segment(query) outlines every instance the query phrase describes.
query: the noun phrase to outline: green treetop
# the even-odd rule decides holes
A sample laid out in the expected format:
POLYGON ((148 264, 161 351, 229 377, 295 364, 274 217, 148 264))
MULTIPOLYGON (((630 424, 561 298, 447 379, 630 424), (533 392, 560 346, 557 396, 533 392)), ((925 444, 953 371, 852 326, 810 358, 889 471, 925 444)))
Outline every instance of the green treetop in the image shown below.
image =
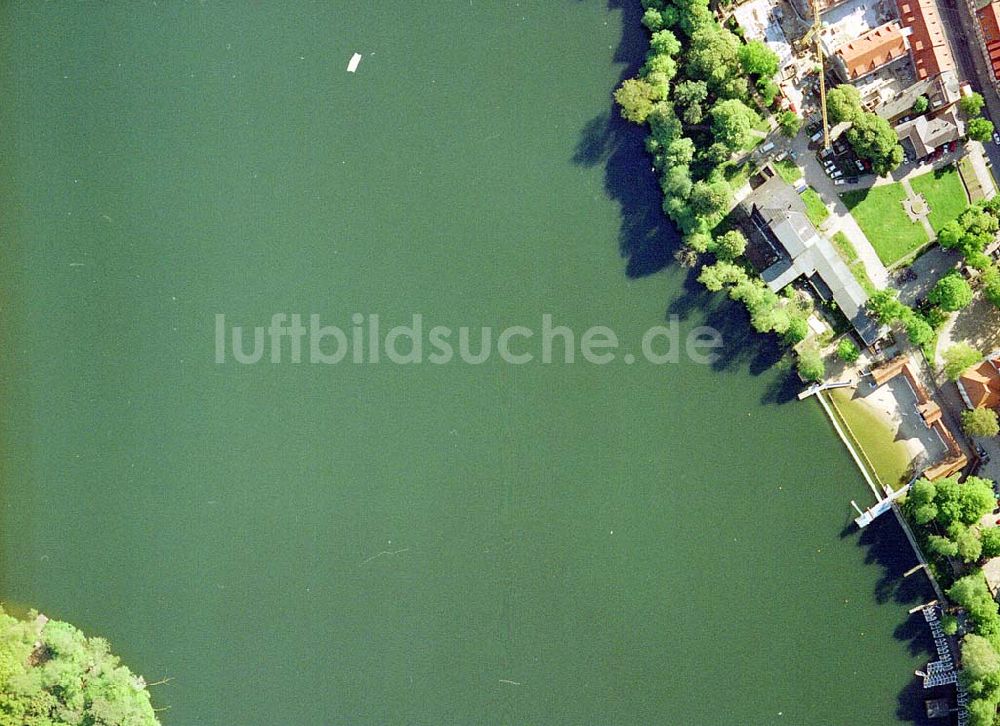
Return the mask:
POLYGON ((68 623, 39 618, 32 612, 26 621, 15 618, 0 609, 0 726, 159 726, 144 681, 130 672, 110 651, 108 643, 100 638, 88 638, 68 623))
POLYGON ((963 96, 959 101, 960 108, 965 115, 970 118, 980 115, 985 102, 983 96, 976 91, 966 96, 963 96))
POLYGON ((971 410, 963 411, 961 415, 962 423, 963 428, 968 435, 979 437, 990 437, 1000 435, 1000 424, 998 424, 998 415, 993 409, 981 407, 971 410))
POLYGON ((948 379, 956 382, 963 372, 983 359, 983 354, 967 343, 961 342, 950 347, 944 351, 943 356, 945 362, 944 369, 948 379))
POLYGON ((989 120, 981 117, 969 120, 966 127, 967 134, 969 138, 977 141, 984 142, 988 141, 992 136, 994 129, 994 124, 989 120))
POLYGON ((839 123, 845 121, 853 121, 861 115, 862 111, 860 91, 852 85, 842 84, 828 91, 827 96, 827 112, 832 123, 839 123))
POLYGON ((738 59, 745 73, 754 76, 765 79, 770 79, 777 73, 779 65, 779 58, 766 44, 758 40, 754 40, 739 48, 738 59))
POLYGON ((967 281, 958 273, 950 273, 938 281, 928 294, 929 301, 947 311, 952 312, 959 310, 965 307, 971 302, 973 295, 971 288, 967 281))
POLYGON ((628 120, 637 123, 644 123, 653 110, 654 103, 663 97, 662 89, 643 79, 627 79, 614 94, 616 100, 621 107, 621 115, 628 120))
POLYGON ((716 139, 724 144, 731 150, 736 150, 744 146, 749 142, 753 127, 761 121, 759 115, 741 101, 736 99, 728 99, 715 104, 711 111, 713 121, 712 130, 716 139))
POLYGON ((903 161, 903 150, 894 131, 887 120, 871 113, 862 113, 853 119, 853 125, 846 133, 847 140, 858 155, 871 161, 873 172, 880 177, 894 171, 903 161))

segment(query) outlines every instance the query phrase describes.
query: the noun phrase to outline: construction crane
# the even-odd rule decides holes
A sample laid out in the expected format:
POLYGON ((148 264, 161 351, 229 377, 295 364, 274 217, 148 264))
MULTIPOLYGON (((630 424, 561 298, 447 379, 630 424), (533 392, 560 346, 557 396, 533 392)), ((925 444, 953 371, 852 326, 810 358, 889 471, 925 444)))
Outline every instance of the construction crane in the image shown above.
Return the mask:
POLYGON ((819 69, 820 103, 822 118, 824 150, 830 148, 829 128, 826 104, 826 91, 824 62, 820 32, 822 28, 819 0, 812 0, 813 18, 813 24, 809 31, 803 36, 801 43, 805 46, 814 39, 817 64, 819 69))

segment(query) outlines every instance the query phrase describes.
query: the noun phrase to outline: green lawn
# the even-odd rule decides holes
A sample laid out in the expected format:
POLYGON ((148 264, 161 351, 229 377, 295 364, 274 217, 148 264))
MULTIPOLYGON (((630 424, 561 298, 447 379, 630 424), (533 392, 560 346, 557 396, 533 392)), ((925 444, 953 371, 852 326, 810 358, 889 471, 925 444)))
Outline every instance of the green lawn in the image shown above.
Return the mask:
POLYGON ((795 162, 789 159, 774 162, 774 166, 779 175, 789 184, 793 184, 803 177, 801 169, 797 166, 795 162))
POLYGON ((831 214, 816 191, 810 187, 804 190, 801 195, 803 201, 807 209, 807 215, 814 225, 818 227, 831 214))
POLYGON ((907 195, 901 184, 896 183, 868 189, 846 192, 841 198, 873 246, 882 262, 888 266, 905 257, 929 241, 926 232, 921 224, 910 220, 901 204, 907 195))
POLYGON ((871 280, 863 263, 859 258, 856 250, 853 245, 843 232, 838 232, 830 238, 836 248, 856 279, 865 291, 870 295, 874 294, 877 290, 874 284, 871 280))
POLYGON ((929 221, 936 232, 959 215, 969 205, 965 189, 956 167, 952 165, 921 175, 911 180, 911 185, 915 193, 923 195, 930 208, 929 221))
POLYGON ((895 432, 877 411, 862 400, 853 400, 853 389, 837 389, 829 392, 829 399, 841 425, 852 440, 869 471, 878 481, 895 489, 904 484, 910 469, 911 457, 905 443, 895 440, 895 432))
POLYGON ((746 184, 749 179, 750 171, 750 164, 745 161, 741 164, 737 165, 730 161, 727 161, 720 167, 725 178, 730 184, 734 191, 746 184))

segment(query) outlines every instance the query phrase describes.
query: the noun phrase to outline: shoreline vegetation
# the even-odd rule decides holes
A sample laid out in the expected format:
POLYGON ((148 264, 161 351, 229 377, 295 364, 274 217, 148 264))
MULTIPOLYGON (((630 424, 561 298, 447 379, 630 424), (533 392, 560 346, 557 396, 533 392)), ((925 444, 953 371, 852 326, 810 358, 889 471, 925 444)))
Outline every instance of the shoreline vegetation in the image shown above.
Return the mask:
MULTIPOLYGON (((703 264, 698 279, 710 292, 726 291, 730 299, 744 303, 756 332, 778 334, 788 346, 798 346, 798 371, 807 380, 821 380, 826 371, 816 346, 801 345, 809 335, 810 303, 795 295, 779 295, 766 286, 743 256, 748 243, 742 232, 722 229, 733 204, 735 191, 729 181, 747 161, 747 152, 763 139, 755 133, 764 124, 779 91, 774 81, 780 59, 761 41, 744 42, 737 34, 720 24, 706 0, 642 0, 645 11, 642 21, 651 34, 650 48, 637 77, 625 81, 614 95, 625 120, 649 127, 645 144, 663 192, 663 211, 679 229, 684 243, 676 258, 684 266, 694 268, 707 253, 715 262, 703 264)), ((777 119, 782 132, 794 136, 802 123, 795 114, 783 113, 777 119)))
POLYGON ((101 638, 87 637, 74 626, 31 611, 23 619, 12 616, 0 607, 0 726, 159 726, 145 679, 135 675, 112 654, 108 642, 101 638))
MULTIPOLYGON (((760 130, 775 127, 791 138, 799 133, 802 121, 795 113, 776 111, 778 57, 761 41, 746 42, 732 18, 721 23, 707 0, 642 0, 642 22, 650 34, 650 47, 637 76, 624 81, 614 94, 624 119, 648 128, 645 144, 663 194, 662 209, 681 234, 683 245, 674 257, 683 267, 700 268, 697 279, 711 292, 724 292, 744 305, 756 332, 777 334, 796 355, 798 372, 803 381, 822 381, 826 374, 820 347, 832 341, 811 334, 808 319, 815 303, 787 288, 780 292, 769 289, 745 255, 748 241, 728 218, 736 203, 732 179, 742 185, 754 172, 749 154, 765 137, 760 130)), ((971 476, 960 484, 957 477, 915 481, 899 509, 915 533, 918 559, 928 552, 928 576, 945 584, 954 608, 943 602, 945 633, 962 637, 960 684, 969 694, 968 712, 972 726, 994 725, 1000 700, 1000 613, 981 569, 989 559, 1000 557, 1000 527, 989 521, 998 501, 991 481, 971 476), (963 621, 954 615, 960 607, 967 614, 963 621)), ((848 239, 841 232, 832 239, 868 296, 867 310, 879 324, 899 327, 933 365, 938 334, 952 314, 970 303, 974 292, 956 272, 940 279, 917 309, 901 302, 895 289, 877 290, 848 239)), ((957 250, 968 265, 982 272, 984 297, 1000 307, 1000 270, 983 252, 1000 228, 1000 196, 966 205, 965 193, 927 187, 941 196, 932 221, 940 247, 957 250)), ((860 94, 852 85, 839 85, 827 93, 827 107, 832 123, 851 121, 846 140, 859 157, 867 160, 876 176, 885 176, 902 164, 904 153, 889 122, 862 108, 860 94)), ((902 457, 887 470, 856 460, 863 474, 894 488, 910 478, 902 457)), ((981 141, 993 128, 976 122, 983 101, 980 94, 970 94, 959 103, 970 124, 968 137, 981 141)), ((803 201, 814 226, 829 213, 817 192, 808 189, 803 201)), ((774 171, 792 185, 802 176, 795 164, 778 160, 774 171)), ((843 361, 852 362, 860 356, 857 346, 844 336, 835 351, 843 361)), ((933 185, 937 179, 921 179, 918 185, 933 185)), ((861 420, 855 422, 861 429, 872 426, 861 420)))
MULTIPOLYGON (((748 243, 742 232, 731 228, 728 218, 734 207, 734 181, 741 184, 751 175, 749 153, 765 138, 760 129, 771 129, 771 118, 784 135, 795 137, 803 121, 792 111, 776 111, 778 58, 762 41, 744 42, 735 23, 721 24, 706 0, 641 0, 645 11, 641 21, 650 32, 650 47, 637 76, 624 81, 614 94, 624 119, 649 128, 645 143, 663 194, 662 210, 680 231, 683 245, 676 255, 679 264, 692 268, 702 265, 697 279, 711 292, 724 291, 748 310, 752 327, 759 333, 775 333, 796 354, 798 374, 806 381, 821 381, 826 369, 818 349, 827 341, 812 339, 807 321, 813 309, 812 302, 790 292, 778 293, 768 288, 744 255, 748 243)), ((852 122, 845 136, 857 155, 871 162, 874 174, 887 175, 903 162, 903 151, 889 122, 863 109, 858 89, 846 84, 831 88, 826 99, 831 122, 852 122)), ((937 241, 946 249, 957 249, 971 266, 982 271, 986 296, 1000 306, 1000 271, 982 252, 1000 225, 1000 196, 970 205, 950 222, 934 219, 940 227, 937 241)), ((933 363, 936 340, 954 307, 949 299, 931 299, 918 310, 900 302, 894 289, 876 291, 864 271, 854 264, 851 268, 871 297, 867 309, 880 324, 898 326, 933 363)), ((828 211, 816 193, 808 188, 803 196, 812 223, 821 223, 828 211)), ((959 104, 970 121, 978 120, 982 97, 974 93, 959 104)), ((789 182, 800 175, 784 161, 775 168, 789 182)))

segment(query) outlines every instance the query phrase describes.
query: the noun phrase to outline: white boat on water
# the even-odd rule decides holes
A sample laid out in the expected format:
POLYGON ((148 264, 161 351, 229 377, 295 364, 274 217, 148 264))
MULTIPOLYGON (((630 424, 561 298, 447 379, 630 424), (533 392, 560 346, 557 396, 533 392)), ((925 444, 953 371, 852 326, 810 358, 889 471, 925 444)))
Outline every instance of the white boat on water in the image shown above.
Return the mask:
POLYGON ((354 53, 349 62, 347 69, 348 72, 353 73, 356 71, 362 59, 362 55, 359 53, 354 53))

